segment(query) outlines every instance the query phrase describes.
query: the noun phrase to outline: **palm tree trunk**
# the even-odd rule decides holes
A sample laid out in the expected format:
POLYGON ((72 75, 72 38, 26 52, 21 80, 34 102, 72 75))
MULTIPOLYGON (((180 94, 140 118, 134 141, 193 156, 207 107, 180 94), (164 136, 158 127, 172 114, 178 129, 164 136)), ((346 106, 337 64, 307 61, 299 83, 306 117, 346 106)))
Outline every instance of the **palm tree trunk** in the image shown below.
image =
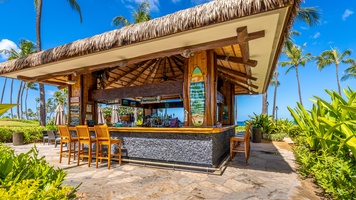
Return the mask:
POLYGON ((338 90, 339 95, 342 96, 340 82, 339 78, 338 69, 339 64, 338 63, 334 64, 336 65, 336 78, 337 82, 338 90))
MULTIPOLYGON (((14 80, 13 78, 11 82, 10 93, 10 104, 12 104, 12 100, 13 86, 14 80)), ((10 117, 13 118, 13 108, 11 108, 10 111, 10 117)))
POLYGON ((21 116, 20 114, 20 119, 24 118, 23 117, 24 112, 23 111, 23 96, 25 88, 27 83, 25 82, 24 81, 21 93, 20 102, 20 112, 21 116))
POLYGON ((295 66, 296 71, 296 75, 298 87, 298 92, 301 106, 302 104, 303 106, 302 99, 301 90, 299 77, 298 70, 298 66, 295 66))
POLYGON ((6 88, 7 81, 7 77, 5 77, 3 88, 1 97, 0 104, 4 103, 3 102, 4 93, 6 88))
POLYGON ((25 102, 25 108, 26 120, 28 120, 28 112, 27 105, 28 91, 28 86, 26 89, 25 102))
POLYGON ((17 99, 17 119, 21 119, 20 114, 20 108, 21 104, 20 106, 21 93, 23 82, 24 81, 21 81, 19 87, 17 99))
POLYGON ((272 116, 273 120, 275 118, 275 114, 276 110, 275 111, 276 105, 277 90, 278 84, 278 65, 275 70, 275 81, 274 96, 273 105, 272 112, 272 116))
MULTIPOLYGON (((42 0, 37 0, 36 15, 36 40, 37 52, 40 52, 42 48, 41 47, 41 26, 42 8, 42 0)), ((39 83, 40 95, 40 124, 41 126, 45 126, 46 123, 45 96, 44 84, 39 83)))
POLYGON ((262 114, 266 114, 267 112, 267 95, 268 97, 267 91, 263 94, 262 99, 262 114))

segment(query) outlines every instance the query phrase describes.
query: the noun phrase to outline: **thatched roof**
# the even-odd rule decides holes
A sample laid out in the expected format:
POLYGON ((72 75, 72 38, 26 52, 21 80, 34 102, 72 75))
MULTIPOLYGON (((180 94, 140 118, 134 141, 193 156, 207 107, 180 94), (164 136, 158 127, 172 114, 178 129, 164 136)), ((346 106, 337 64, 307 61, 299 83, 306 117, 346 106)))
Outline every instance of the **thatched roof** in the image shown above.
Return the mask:
MULTIPOLYGON (((75 57, 108 50, 132 44, 150 40, 198 28, 231 20, 272 10, 294 4, 292 12, 295 14, 297 6, 299 6, 300 0, 218 0, 184 10, 159 18, 154 19, 147 22, 132 25, 84 39, 43 51, 15 60, 8 61, 0 64, 0 75, 41 65, 48 63, 59 61, 75 57)), ((292 22, 291 18, 288 20, 288 27, 292 22)))

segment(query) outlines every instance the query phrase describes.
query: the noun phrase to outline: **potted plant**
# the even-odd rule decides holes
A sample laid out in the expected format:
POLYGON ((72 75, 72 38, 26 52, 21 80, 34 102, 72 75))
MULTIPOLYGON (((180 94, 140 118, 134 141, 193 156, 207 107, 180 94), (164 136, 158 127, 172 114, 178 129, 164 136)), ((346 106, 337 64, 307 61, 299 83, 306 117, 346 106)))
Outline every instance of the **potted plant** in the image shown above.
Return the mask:
POLYGON ((251 119, 246 122, 250 124, 251 124, 252 134, 251 133, 252 138, 252 142, 259 143, 261 142, 262 136, 262 132, 263 128, 264 130, 266 129, 265 125, 268 124, 268 116, 263 114, 262 115, 258 115, 255 113, 254 112, 254 116, 249 116, 250 118, 251 119))

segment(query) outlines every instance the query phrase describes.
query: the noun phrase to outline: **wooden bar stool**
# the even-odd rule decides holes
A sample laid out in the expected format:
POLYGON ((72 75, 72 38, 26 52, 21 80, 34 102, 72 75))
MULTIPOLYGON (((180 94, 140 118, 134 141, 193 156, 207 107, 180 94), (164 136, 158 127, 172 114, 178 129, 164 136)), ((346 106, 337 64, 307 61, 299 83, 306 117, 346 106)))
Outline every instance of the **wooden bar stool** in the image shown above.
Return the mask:
POLYGON ((80 162, 80 158, 82 158, 84 162, 84 158, 88 158, 88 167, 90 167, 90 164, 92 160, 92 144, 96 143, 96 138, 91 138, 90 135, 89 130, 87 125, 80 125, 76 126, 76 129, 78 137, 78 160, 77 164, 79 167, 80 162), (85 143, 86 144, 90 147, 88 147, 88 151, 89 152, 85 153, 84 148, 85 143))
POLYGON ((250 124, 246 127, 246 131, 245 134, 241 135, 237 135, 233 137, 230 138, 230 161, 232 160, 236 153, 237 152, 244 152, 245 154, 245 162, 247 163, 249 158, 250 150, 250 128, 251 124, 250 124), (243 142, 243 146, 241 145, 243 142))
POLYGON ((96 151, 96 168, 98 168, 98 160, 99 158, 102 162, 102 159, 107 159, 108 161, 108 169, 110 169, 111 157, 115 157, 113 156, 119 157, 119 165, 121 165, 121 159, 122 155, 121 150, 121 140, 119 139, 112 139, 111 140, 109 131, 107 125, 95 125, 94 128, 95 131, 98 144, 96 151), (118 153, 114 154, 111 154, 111 145, 113 144, 118 144, 118 153), (107 157, 102 151, 102 146, 104 146, 105 144, 108 148, 107 157))
POLYGON ((73 155, 73 160, 75 160, 75 154, 77 153, 76 148, 76 143, 78 142, 78 138, 76 137, 71 137, 70 132, 68 128, 68 126, 62 125, 58 125, 58 129, 60 137, 60 158, 59 162, 60 164, 62 160, 62 156, 68 156, 68 164, 70 164, 70 160, 72 153, 73 155), (63 150, 63 144, 66 144, 67 148, 67 150, 63 150), (73 142, 73 147, 72 145, 73 142))

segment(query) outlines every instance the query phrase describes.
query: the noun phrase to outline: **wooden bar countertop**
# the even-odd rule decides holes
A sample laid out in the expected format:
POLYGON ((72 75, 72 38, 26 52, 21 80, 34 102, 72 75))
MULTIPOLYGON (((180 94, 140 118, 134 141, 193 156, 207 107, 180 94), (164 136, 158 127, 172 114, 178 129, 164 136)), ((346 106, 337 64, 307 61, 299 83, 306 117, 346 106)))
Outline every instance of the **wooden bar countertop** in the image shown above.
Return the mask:
MULTIPOLYGON (((229 126, 224 126, 220 128, 204 127, 181 127, 177 128, 163 127, 108 127, 109 131, 122 132, 135 132, 150 133, 154 132, 159 133, 176 133, 183 134, 187 133, 208 134, 215 134, 223 132, 228 130, 233 129, 237 126, 235 125, 227 125, 229 126)), ((69 127, 69 130, 76 131, 75 127, 69 127)), ((90 132, 91 131, 95 131, 93 127, 89 127, 90 132)))

